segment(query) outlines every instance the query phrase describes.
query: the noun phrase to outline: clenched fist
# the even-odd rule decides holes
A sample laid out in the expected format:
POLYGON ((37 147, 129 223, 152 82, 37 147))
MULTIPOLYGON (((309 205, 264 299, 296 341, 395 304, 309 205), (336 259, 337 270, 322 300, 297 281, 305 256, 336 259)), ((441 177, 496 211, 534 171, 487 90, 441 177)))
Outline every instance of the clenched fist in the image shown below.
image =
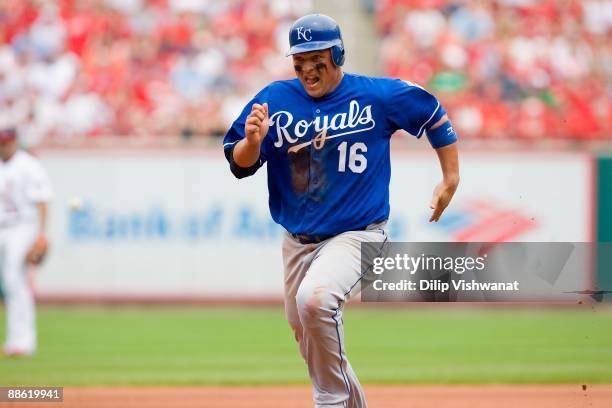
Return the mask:
POLYGON ((252 109, 246 120, 245 127, 246 138, 249 143, 259 146, 268 132, 269 126, 268 104, 266 102, 262 105, 256 103, 252 105, 252 109))

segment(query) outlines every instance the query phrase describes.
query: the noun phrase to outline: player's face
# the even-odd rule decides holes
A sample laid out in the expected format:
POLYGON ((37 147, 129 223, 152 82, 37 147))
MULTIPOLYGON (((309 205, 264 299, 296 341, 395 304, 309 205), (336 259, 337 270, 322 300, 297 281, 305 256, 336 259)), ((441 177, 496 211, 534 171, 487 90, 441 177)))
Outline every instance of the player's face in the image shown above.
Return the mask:
POLYGON ((12 140, 0 140, 0 158, 4 161, 6 161, 10 159, 15 152, 17 147, 16 142, 14 139, 12 140))
POLYGON ((341 69, 333 63, 330 49, 301 53, 292 55, 296 74, 309 96, 316 98, 321 97, 330 92, 338 85, 342 77, 341 69))

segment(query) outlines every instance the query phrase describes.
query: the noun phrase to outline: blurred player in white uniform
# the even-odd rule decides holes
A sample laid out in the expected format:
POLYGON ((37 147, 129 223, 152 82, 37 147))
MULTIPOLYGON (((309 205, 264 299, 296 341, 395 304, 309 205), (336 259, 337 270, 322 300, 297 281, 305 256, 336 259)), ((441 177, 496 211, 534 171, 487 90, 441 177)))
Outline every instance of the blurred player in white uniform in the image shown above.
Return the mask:
POLYGON ((47 249, 47 241, 45 230, 47 215, 47 206, 52 194, 52 190, 47 176, 39 161, 26 152, 18 149, 16 130, 12 128, 0 129, 0 267, 1 286, 3 290, 6 316, 6 337, 4 345, 4 354, 10 356, 26 356, 35 353, 37 345, 35 319, 35 307, 33 290, 30 277, 32 267, 39 264, 45 256, 47 249))

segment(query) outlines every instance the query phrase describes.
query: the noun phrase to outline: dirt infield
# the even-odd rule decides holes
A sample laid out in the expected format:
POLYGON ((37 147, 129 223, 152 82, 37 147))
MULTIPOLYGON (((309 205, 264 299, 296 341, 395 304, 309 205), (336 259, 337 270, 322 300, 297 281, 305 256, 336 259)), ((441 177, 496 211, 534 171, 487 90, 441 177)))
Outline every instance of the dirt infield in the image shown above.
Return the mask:
MULTIPOLYGON (((64 388, 64 403, 41 403, 35 404, 13 403, 0 403, 0 407, 83 408, 133 408, 137 407, 158 408, 277 408, 312 408, 310 388, 305 386, 219 387, 165 387, 92 387, 64 388)), ((600 385, 590 386, 584 391, 581 385, 500 385, 486 386, 369 386, 365 388, 370 408, 528 408, 607 408, 612 407, 612 385, 600 385)))

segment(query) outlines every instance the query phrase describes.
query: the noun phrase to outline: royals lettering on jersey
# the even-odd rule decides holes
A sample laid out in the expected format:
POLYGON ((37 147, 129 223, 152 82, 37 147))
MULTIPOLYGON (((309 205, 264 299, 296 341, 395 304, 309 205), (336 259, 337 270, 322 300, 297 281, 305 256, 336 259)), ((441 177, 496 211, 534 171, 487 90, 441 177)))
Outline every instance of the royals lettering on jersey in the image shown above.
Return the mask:
MULTIPOLYGON (((298 143, 300 139, 309 134, 309 130, 313 130, 315 134, 319 135, 323 132, 333 132, 333 135, 327 135, 326 139, 340 137, 352 133, 367 131, 375 127, 375 122, 372 116, 372 106, 370 105, 361 108, 358 101, 351 100, 348 106, 347 112, 340 112, 330 117, 329 115, 317 116, 312 120, 308 121, 303 119, 298 121, 294 124, 294 119, 292 114, 287 111, 278 111, 270 116, 270 125, 276 126, 276 132, 278 139, 274 142, 274 146, 278 148, 283 146, 284 141, 290 144, 298 143)), ((309 142, 299 144, 299 146, 307 146, 311 143, 309 142)))
MULTIPOLYGON (((435 97, 420 87, 397 79, 375 78, 345 73, 340 85, 332 92, 318 99, 310 98, 297 79, 274 82, 262 90, 244 109, 225 136, 224 149, 228 160, 236 142, 244 138, 244 125, 253 103, 269 103, 269 132, 262 144, 260 159, 255 168, 267 163, 270 212, 274 220, 292 233, 319 235, 335 234, 364 227, 372 223, 387 219, 389 215, 390 137, 398 128, 420 138, 428 127, 438 122, 445 112, 435 97)), ((445 140, 436 142, 436 148, 456 141, 454 133, 445 140)))

